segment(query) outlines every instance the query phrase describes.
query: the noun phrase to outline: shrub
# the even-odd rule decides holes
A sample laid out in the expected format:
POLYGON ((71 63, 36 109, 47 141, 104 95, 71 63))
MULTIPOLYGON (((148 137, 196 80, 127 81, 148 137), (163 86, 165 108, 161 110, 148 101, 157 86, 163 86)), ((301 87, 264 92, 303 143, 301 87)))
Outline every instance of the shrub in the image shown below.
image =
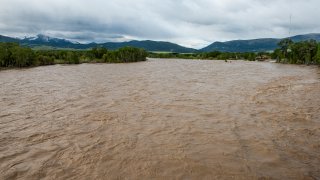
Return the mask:
POLYGON ((80 62, 79 56, 74 52, 70 52, 72 51, 68 52, 67 51, 66 57, 65 59, 67 64, 79 64, 80 62))
POLYGON ((37 64, 40 65, 53 65, 54 63, 54 58, 52 57, 42 55, 38 55, 36 59, 37 64))
POLYGON ((121 63, 132 62, 145 61, 147 56, 147 52, 145 50, 137 48, 129 47, 126 47, 122 48, 118 49, 120 50, 110 51, 103 55, 103 58, 105 62, 112 63, 121 63))

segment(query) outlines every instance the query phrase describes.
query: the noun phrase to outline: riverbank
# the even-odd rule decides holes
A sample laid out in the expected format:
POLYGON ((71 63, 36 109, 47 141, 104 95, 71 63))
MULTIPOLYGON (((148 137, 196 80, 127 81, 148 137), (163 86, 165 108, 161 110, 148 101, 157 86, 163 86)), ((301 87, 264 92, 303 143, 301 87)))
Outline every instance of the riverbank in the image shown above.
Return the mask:
POLYGON ((101 47, 93 48, 90 50, 75 51, 69 50, 47 50, 35 51, 30 48, 21 46, 16 43, 0 43, 0 68, 18 68, 33 67, 50 65, 59 64, 68 64, 95 63, 124 63, 145 61, 147 56, 147 52, 142 49, 131 47, 125 47, 110 51, 105 48, 101 47))

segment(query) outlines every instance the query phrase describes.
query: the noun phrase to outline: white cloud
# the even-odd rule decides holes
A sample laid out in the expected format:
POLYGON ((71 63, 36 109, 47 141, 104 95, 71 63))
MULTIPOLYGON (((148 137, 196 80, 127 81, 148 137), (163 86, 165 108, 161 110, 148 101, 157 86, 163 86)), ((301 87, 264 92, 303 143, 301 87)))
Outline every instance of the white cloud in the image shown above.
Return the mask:
POLYGON ((128 39, 146 39, 170 41, 191 47, 202 47, 216 41, 220 41, 236 39, 242 39, 266 37, 283 37, 288 36, 290 24, 289 18, 292 13, 292 33, 296 34, 320 32, 320 24, 317 18, 319 16, 318 7, 320 7, 320 1, 316 0, 235 0, 139 0, 132 1, 126 0, 67 0, 0 0, 0 34, 14 36, 34 35, 40 33, 49 34, 53 36, 66 38, 83 42, 98 41, 98 42, 109 41, 122 41, 128 39))

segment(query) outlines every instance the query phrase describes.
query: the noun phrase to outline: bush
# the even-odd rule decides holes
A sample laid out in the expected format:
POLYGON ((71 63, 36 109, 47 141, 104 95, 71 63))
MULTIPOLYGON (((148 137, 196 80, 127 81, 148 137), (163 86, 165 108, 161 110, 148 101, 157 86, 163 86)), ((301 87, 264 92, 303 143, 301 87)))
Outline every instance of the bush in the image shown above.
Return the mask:
POLYGON ((320 64, 320 43, 319 43, 317 48, 317 52, 313 59, 314 59, 314 60, 316 64, 320 64))
POLYGON ((107 52, 107 53, 103 55, 104 62, 111 63, 120 63, 121 61, 118 55, 118 52, 116 51, 111 51, 107 52))
POLYGON ((14 62, 13 66, 20 67, 25 67, 35 65, 35 59, 33 51, 29 48, 24 48, 17 46, 11 49, 12 55, 13 56, 11 56, 14 62))
POLYGON ((97 62, 122 63, 129 62, 146 61, 147 54, 145 50, 137 48, 129 47, 122 48, 118 50, 113 51, 109 51, 105 48, 94 48, 90 51, 80 51, 58 50, 48 50, 34 51, 27 47, 22 47, 16 43, 0 43, 0 67, 22 67, 44 65, 51 65, 56 63, 69 64, 80 64, 80 56, 83 63, 84 62, 97 62))
POLYGON ((299 42, 294 42, 285 39, 280 42, 282 43, 279 43, 280 48, 276 50, 275 51, 273 57, 277 56, 277 62, 285 63, 298 64, 320 64, 319 44, 314 40, 303 41, 299 42))
POLYGON ((88 52, 89 56, 99 59, 102 59, 104 54, 105 54, 109 51, 105 48, 101 47, 94 47, 96 48, 92 48, 92 50, 88 52))
POLYGON ((110 63, 121 63, 132 62, 145 61, 147 56, 147 52, 145 50, 137 48, 129 47, 123 47, 125 48, 121 48, 118 50, 108 52, 105 54, 103 56, 104 61, 110 63))
POLYGON ((42 55, 38 55, 36 58, 37 65, 53 65, 54 63, 54 58, 52 57, 42 55))
POLYGON ((80 59, 78 55, 74 52, 67 52, 66 57, 65 59, 67 64, 78 64, 80 63, 80 59))
POLYGON ((34 53, 30 48, 20 47, 19 44, 15 43, 0 43, 0 66, 3 67, 25 67, 35 65, 35 57, 34 53))

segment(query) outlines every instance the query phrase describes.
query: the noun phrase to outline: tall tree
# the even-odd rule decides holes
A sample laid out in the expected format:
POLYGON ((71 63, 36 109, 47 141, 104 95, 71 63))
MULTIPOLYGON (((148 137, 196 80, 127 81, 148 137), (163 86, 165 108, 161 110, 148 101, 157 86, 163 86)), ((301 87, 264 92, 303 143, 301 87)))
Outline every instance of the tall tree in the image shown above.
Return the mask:
MULTIPOLYGON (((278 43, 278 47, 279 46, 282 53, 284 57, 284 58, 288 58, 288 55, 291 49, 290 50, 290 46, 294 43, 293 42, 291 39, 287 38, 282 40, 278 43)), ((280 57, 279 60, 281 60, 280 57)))
POLYGON ((316 64, 320 64, 320 42, 317 47, 317 52, 313 59, 314 59, 314 60, 316 64))

